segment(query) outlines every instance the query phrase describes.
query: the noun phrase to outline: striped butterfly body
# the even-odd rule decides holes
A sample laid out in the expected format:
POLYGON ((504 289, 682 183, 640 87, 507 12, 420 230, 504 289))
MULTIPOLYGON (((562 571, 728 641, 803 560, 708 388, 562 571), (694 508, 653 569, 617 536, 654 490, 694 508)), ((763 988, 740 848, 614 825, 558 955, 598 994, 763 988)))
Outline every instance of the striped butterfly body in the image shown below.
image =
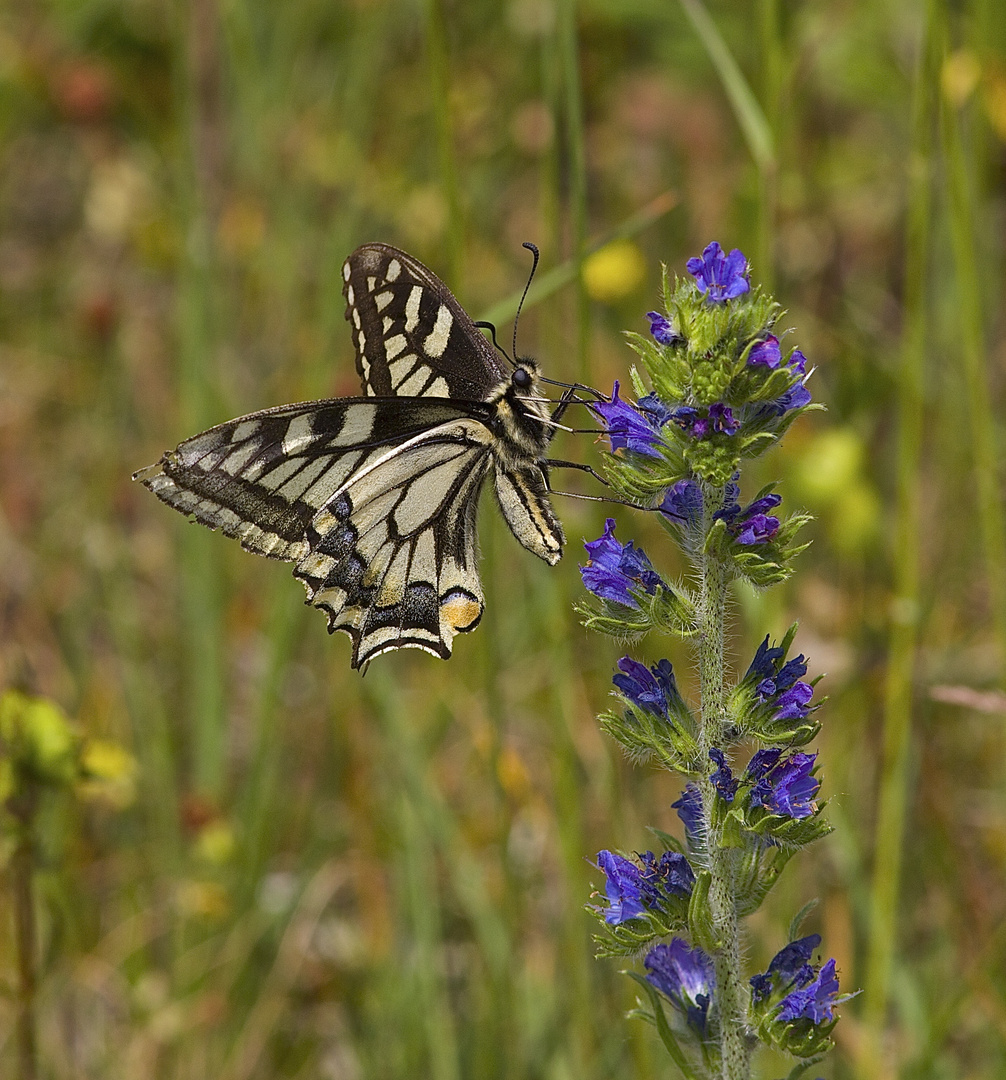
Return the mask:
POLYGON ((343 266, 344 290, 364 396, 280 406, 234 419, 188 439, 134 476, 170 506, 236 539, 249 551, 292 562, 312 604, 327 612, 329 631, 343 630, 353 641, 353 668, 393 648, 415 647, 447 659, 456 633, 474 630, 485 603, 477 567, 476 511, 483 484, 490 478, 502 513, 519 542, 551 565, 561 558, 564 536, 549 500, 547 450, 554 427, 536 389, 538 369, 534 361, 521 358, 510 372, 443 282, 413 257, 384 244, 367 244, 354 251, 343 266))

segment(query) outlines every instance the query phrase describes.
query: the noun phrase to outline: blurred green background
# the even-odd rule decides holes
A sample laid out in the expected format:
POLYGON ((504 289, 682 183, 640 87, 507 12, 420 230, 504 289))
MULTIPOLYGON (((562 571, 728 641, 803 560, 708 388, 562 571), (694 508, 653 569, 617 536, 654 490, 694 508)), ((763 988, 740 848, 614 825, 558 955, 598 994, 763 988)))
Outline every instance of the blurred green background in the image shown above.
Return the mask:
MULTIPOLYGON (((308 0, 6 0, 0 21, 0 681, 59 701, 87 737, 124 743, 139 762, 105 798, 48 795, 40 811, 37 859, 39 1076, 59 1078, 581 1079, 672 1074, 652 1032, 622 1017, 634 994, 614 962, 593 960, 587 902, 599 847, 646 848, 646 823, 677 832, 674 778, 627 764, 596 729, 617 652, 576 625, 580 540, 600 534, 606 507, 558 499, 570 545, 554 571, 519 549, 490 505, 481 520, 487 616, 446 665, 417 652, 381 657, 362 680, 286 569, 182 521, 129 478, 196 429, 270 404, 357 391, 338 268, 359 242, 400 243, 443 275, 476 318, 523 286, 528 238, 570 281, 526 310, 520 340, 555 378, 625 379, 631 356, 620 336, 656 304, 660 260, 678 270, 711 239, 742 248, 785 306, 828 412, 807 417, 745 480, 746 492, 772 479, 818 519, 794 581, 762 597, 738 591, 733 656, 743 666, 759 637, 801 619, 798 641, 830 695, 819 745, 835 834, 793 864, 749 929, 751 965, 770 958, 805 899, 821 898, 806 926, 838 960, 844 989, 866 988, 845 1011, 825 1078, 1006 1076, 1006 825, 1002 675, 1006 620, 1006 560, 997 471, 1004 361, 1002 236, 1006 219, 1006 11, 1000 1, 726 0, 308 0)), ((0 919, 0 1073, 14 1076, 17 985, 12 919, 0 919)), ((618 512, 620 535, 634 536, 667 574, 681 567, 652 523, 618 512)), ((559 436, 555 453, 591 462, 591 436, 559 436)), ((687 654, 668 644, 685 686, 693 681, 687 654)), ((781 1076, 789 1065, 764 1059, 761 1076, 781 1076)), ((0 910, 11 912, 9 865, 0 910)))

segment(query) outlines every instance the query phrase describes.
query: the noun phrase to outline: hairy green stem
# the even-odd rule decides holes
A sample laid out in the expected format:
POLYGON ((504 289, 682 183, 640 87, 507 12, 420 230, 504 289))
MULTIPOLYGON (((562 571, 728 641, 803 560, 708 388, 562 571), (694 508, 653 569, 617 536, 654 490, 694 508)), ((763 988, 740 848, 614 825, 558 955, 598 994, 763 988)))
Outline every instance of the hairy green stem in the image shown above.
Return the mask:
MULTIPOLYGON (((721 830, 713 823, 715 791, 707 775, 700 781, 711 883, 709 894, 710 913, 717 945, 713 951, 720 1015, 721 1080, 747 1080, 750 1074, 750 1040, 748 1034, 748 995, 742 972, 736 894, 735 850, 722 846, 721 830)), ((698 654, 701 698, 700 751, 704 767, 708 768, 709 750, 722 743, 725 715, 725 685, 724 632, 728 578, 725 565, 715 556, 703 551, 698 567, 700 577, 698 654)), ((704 536, 708 534, 714 522, 713 516, 724 504, 724 489, 703 484, 704 536)))

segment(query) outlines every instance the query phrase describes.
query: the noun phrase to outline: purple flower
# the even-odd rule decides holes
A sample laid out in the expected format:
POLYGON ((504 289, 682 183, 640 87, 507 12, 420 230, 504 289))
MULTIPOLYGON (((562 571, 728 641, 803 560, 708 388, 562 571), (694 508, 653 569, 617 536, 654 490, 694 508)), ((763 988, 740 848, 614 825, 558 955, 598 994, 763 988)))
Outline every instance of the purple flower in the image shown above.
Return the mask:
POLYGON ((810 1020, 815 1025, 830 1022, 833 1018, 833 1009, 838 1004, 839 984, 835 969, 836 965, 835 959, 830 959, 822 966, 813 980, 805 986, 794 989, 782 1000, 776 1019, 781 1022, 786 1023, 802 1019, 810 1020))
POLYGON ((781 416, 793 409, 804 407, 811 402, 812 396, 803 383, 798 381, 779 397, 763 404, 758 412, 763 416, 781 416))
POLYGON ((678 702, 680 698, 670 661, 666 659, 661 659, 655 667, 649 668, 628 656, 624 656, 616 663, 620 673, 613 676, 613 683, 633 705, 647 712, 669 719, 669 706, 678 702))
POLYGON ((617 925, 630 919, 642 916, 645 911, 641 895, 641 884, 639 868, 631 861, 613 852, 602 850, 597 854, 598 866, 606 875, 606 895, 610 904, 605 913, 605 922, 610 925, 617 925))
POLYGON ((672 851, 664 851, 658 860, 652 852, 648 851, 639 856, 643 865, 640 876, 644 887, 654 892, 658 903, 662 900, 661 893, 671 896, 690 897, 695 881, 695 875, 687 859, 683 854, 672 851))
POLYGON ((809 713, 814 688, 809 684, 798 680, 807 672, 806 658, 801 654, 780 666, 784 651, 778 647, 769 648, 767 636, 760 645, 744 679, 748 683, 754 683, 756 692, 761 702, 770 704, 773 709, 773 719, 778 720, 802 719, 809 713))
MULTIPOLYGON (((750 503, 742 509, 736 501, 731 502, 721 510, 716 512, 715 517, 727 521, 729 531, 738 544, 748 545, 766 543, 776 535, 780 525, 779 518, 765 513, 781 504, 781 496, 775 493, 770 493, 750 503)), ((736 486, 731 498, 736 499, 736 486)))
POLYGON ((786 364, 795 371, 801 374, 805 374, 807 359, 800 349, 794 349, 786 364))
POLYGON ((604 913, 605 922, 612 926, 642 916, 649 909, 664 910, 668 899, 673 896, 688 898, 691 894, 695 879, 692 869, 685 856, 676 852, 664 852, 658 859, 650 850, 640 855, 641 866, 623 856, 603 849, 597 857, 599 867, 606 875, 606 894, 609 904, 604 913))
POLYGON ((781 351, 778 338, 770 334, 765 340, 758 343, 751 348, 747 361, 747 366, 765 366, 771 369, 777 368, 781 362, 781 351))
POLYGON ((672 410, 670 418, 695 439, 702 439, 711 433, 733 435, 740 426, 740 421, 735 418, 730 407, 722 403, 715 403, 709 407, 704 417, 699 410, 690 406, 680 406, 672 410))
POLYGON ((746 779, 753 781, 758 781, 776 764, 783 751, 779 748, 769 748, 757 751, 749 761, 746 771, 746 779))
POLYGON ((701 1034, 705 1034, 712 997, 715 987, 715 971, 712 958, 700 948, 691 949, 683 939, 676 937, 668 944, 659 944, 650 951, 643 962, 647 970, 647 980, 671 1002, 685 1017, 688 1023, 701 1034))
POLYGON ((650 457, 660 457, 659 452, 654 448, 662 442, 659 433, 660 423, 653 423, 654 409, 649 404, 645 413, 630 404, 619 399, 619 382, 615 381, 611 401, 592 404, 591 409, 599 414, 606 425, 612 451, 623 449, 650 457))
MULTIPOLYGON (((777 664, 785 655, 784 649, 780 647, 769 647, 769 637, 768 634, 760 645, 745 675, 744 681, 759 679, 758 692, 763 693, 762 688, 765 679, 774 679, 777 671, 777 664)), ((772 687, 767 693, 775 693, 774 681, 772 687)))
POLYGON ((604 534, 597 540, 583 544, 589 557, 587 564, 580 567, 581 576, 585 587, 601 599, 619 603, 636 610, 639 605, 631 591, 641 589, 651 595, 664 584, 660 576, 656 573, 642 549, 636 549, 631 541, 624 546, 614 537, 615 521, 609 517, 606 522, 604 534))
POLYGON ((803 987, 815 978, 815 971, 809 963, 811 954, 820 945, 821 939, 820 935, 814 934, 788 943, 775 955, 765 973, 753 976, 750 981, 754 991, 754 999, 756 1003, 766 999, 770 995, 775 983, 782 989, 792 986, 803 987))
POLYGON ((773 719, 782 720, 803 719, 809 711, 809 705, 813 695, 813 687, 809 684, 801 681, 795 683, 788 689, 778 695, 774 702, 776 709, 773 719))
MULTIPOLYGON (((820 788, 820 782, 812 773, 817 754, 794 753, 786 759, 769 764, 767 756, 756 764, 755 773, 759 773, 751 792, 751 806, 760 806, 774 814, 800 819, 811 816, 816 810, 814 799, 820 788)), ((752 767, 759 755, 755 754, 748 768, 748 776, 753 778, 752 767)))
POLYGON ((669 488, 659 506, 660 512, 676 523, 688 526, 695 526, 700 523, 703 510, 703 498, 700 486, 692 480, 682 479, 669 488))
POLYGON ((780 524, 778 517, 762 514, 756 514, 746 520, 736 537, 737 543, 744 545, 751 545, 765 543, 772 539, 778 531, 780 524))
POLYGON ((699 837, 703 830, 703 810, 701 796, 696 784, 688 783, 678 800, 671 804, 672 808, 676 810, 679 817, 683 823, 689 840, 693 841, 699 837))
POLYGON ((671 322, 661 313, 652 311, 645 314, 651 323, 650 331, 655 340, 660 344, 667 346, 675 344, 683 340, 674 328, 671 322))
POLYGON ((724 255, 718 242, 712 242, 704 250, 701 257, 691 257, 686 264, 687 271, 695 277, 700 292, 706 293, 710 302, 722 302, 746 294, 750 290, 747 261, 740 249, 733 249, 728 255, 724 255))
POLYGON ((717 765, 717 769, 712 773, 710 779, 720 797, 729 803, 733 801, 739 783, 738 779, 734 778, 723 751, 718 748, 711 748, 709 752, 709 758, 717 765))
POLYGON ((734 418, 732 411, 729 406, 721 403, 715 403, 709 407, 708 416, 714 432, 730 435, 734 434, 740 426, 740 421, 734 418))
POLYGON ((655 430, 658 430, 671 419, 672 411, 658 396, 655 392, 651 392, 637 401, 636 408, 646 416, 655 430))

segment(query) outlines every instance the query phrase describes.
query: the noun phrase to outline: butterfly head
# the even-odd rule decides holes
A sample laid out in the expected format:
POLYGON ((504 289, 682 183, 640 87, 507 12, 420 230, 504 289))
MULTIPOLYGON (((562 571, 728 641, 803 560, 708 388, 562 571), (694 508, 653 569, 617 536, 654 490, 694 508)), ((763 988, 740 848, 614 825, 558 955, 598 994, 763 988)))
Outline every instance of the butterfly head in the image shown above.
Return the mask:
POLYGON ((533 391, 541 370, 536 361, 530 357, 518 357, 510 381, 512 389, 518 394, 526 394, 533 391))

